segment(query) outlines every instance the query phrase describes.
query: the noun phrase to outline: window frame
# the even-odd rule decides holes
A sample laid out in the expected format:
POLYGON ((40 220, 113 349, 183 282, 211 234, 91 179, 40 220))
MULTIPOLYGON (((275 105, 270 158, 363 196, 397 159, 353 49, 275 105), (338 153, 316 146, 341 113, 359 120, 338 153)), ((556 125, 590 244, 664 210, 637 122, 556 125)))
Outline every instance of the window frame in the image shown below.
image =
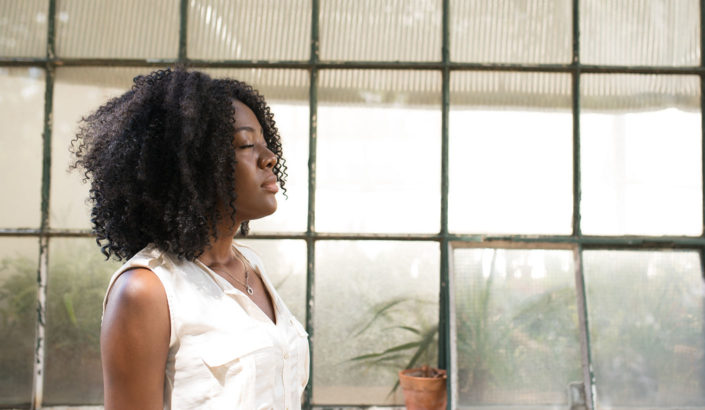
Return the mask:
MULTIPOLYGON (((176 59, 160 59, 60 58, 55 55, 55 43, 57 0, 48 0, 47 43, 46 56, 42 58, 0 57, 0 67, 33 67, 45 70, 45 95, 42 146, 41 220, 39 229, 17 228, 0 228, 0 237, 34 237, 39 241, 38 288, 37 294, 38 312, 33 389, 31 408, 40 408, 42 403, 44 363, 44 337, 47 302, 47 273, 49 261, 49 242, 51 238, 94 237, 89 230, 52 229, 49 220, 50 200, 53 97, 56 67, 90 67, 123 66, 150 68, 181 64, 194 68, 262 68, 303 69, 309 71, 309 121, 308 210, 306 231, 298 233, 254 233, 247 239, 304 239, 307 248, 306 327, 314 344, 315 284, 315 245, 317 241, 338 240, 425 241, 438 243, 440 247, 439 330, 439 366, 452 372, 454 335, 452 325, 451 283, 452 250, 457 247, 502 247, 551 249, 555 247, 574 249, 576 260, 576 282, 578 293, 585 390, 588 410, 594 408, 594 378, 592 373, 582 260, 582 251, 586 249, 626 249, 631 250, 654 249, 691 249, 699 252, 701 273, 705 279, 705 230, 698 237, 682 236, 586 236, 581 233, 580 79, 583 74, 635 74, 696 75, 700 77, 701 142, 703 147, 701 155, 702 177, 705 182, 705 118, 702 114, 705 98, 705 0, 699 1, 701 64, 693 67, 588 65, 580 63, 580 0, 572 0, 572 62, 568 64, 522 64, 453 62, 450 55, 450 0, 442 0, 442 39, 441 60, 429 62, 407 61, 326 61, 319 58, 319 21, 321 0, 311 0, 311 34, 309 59, 297 61, 227 60, 216 61, 191 59, 187 57, 188 0, 179 0, 180 13, 178 55, 176 59), (437 234, 382 234, 320 233, 315 228, 318 80, 320 71, 337 69, 428 70, 442 73, 441 104, 441 176, 440 229, 437 234), (449 232, 448 223, 450 74, 457 71, 495 71, 569 73, 572 79, 573 209, 572 233, 568 235, 498 235, 454 234, 449 232)), ((324 406, 312 403, 312 382, 306 387, 304 409, 324 406)), ((454 398, 449 387, 448 394, 450 409, 454 398)), ((313 363, 316 358, 311 357, 311 380, 313 380, 313 363)))

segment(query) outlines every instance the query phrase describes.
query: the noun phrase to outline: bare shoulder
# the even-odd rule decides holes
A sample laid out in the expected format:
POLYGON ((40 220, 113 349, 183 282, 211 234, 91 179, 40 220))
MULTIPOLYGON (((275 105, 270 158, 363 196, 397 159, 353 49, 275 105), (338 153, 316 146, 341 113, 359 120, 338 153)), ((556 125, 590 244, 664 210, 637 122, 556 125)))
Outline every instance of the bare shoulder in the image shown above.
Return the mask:
POLYGON ((122 273, 115 281, 109 292, 107 300, 106 310, 120 306, 137 309, 150 307, 154 304, 167 303, 166 294, 163 285, 156 275, 148 269, 144 268, 133 268, 122 273))
POLYGON ((101 351, 103 368, 105 403, 105 409, 161 409, 165 367, 169 348, 170 330, 170 321, 168 303, 165 290, 159 278, 150 269, 136 268, 124 272, 115 281, 109 292, 101 329, 101 351))
POLYGON ((110 333, 111 329, 118 330, 119 338, 130 337, 131 333, 125 333, 126 329, 145 336, 150 336, 162 339, 166 336, 167 343, 170 326, 169 309, 165 290, 159 278, 150 269, 140 268, 135 268, 126 271, 119 276, 109 291, 103 319, 103 333, 110 333))

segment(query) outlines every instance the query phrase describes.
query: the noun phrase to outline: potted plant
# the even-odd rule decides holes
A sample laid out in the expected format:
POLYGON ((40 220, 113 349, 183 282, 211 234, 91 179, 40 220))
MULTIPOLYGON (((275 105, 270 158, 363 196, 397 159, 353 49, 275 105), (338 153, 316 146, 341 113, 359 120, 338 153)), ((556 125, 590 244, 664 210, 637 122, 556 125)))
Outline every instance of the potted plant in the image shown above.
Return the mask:
POLYGON ((446 385, 447 375, 445 370, 433 368, 426 365, 419 368, 408 369, 399 371, 399 382, 403 390, 405 405, 408 410, 445 410, 447 403, 447 394, 446 385))
POLYGON ((402 297, 384 301, 371 307, 370 311, 371 319, 367 321, 355 335, 356 337, 369 330, 375 322, 384 321, 391 325, 383 328, 387 331, 401 331, 412 337, 406 341, 388 348, 380 352, 370 353, 354 357, 350 361, 375 366, 397 369, 398 379, 390 391, 390 395, 394 394, 401 385, 406 407, 410 410, 419 409, 445 409, 447 401, 446 385, 447 375, 445 370, 432 367, 422 363, 428 363, 437 358, 438 322, 428 323, 420 316, 414 322, 417 326, 400 325, 399 316, 405 317, 411 312, 419 314, 419 310, 408 307, 432 303, 414 298, 406 298, 402 297))

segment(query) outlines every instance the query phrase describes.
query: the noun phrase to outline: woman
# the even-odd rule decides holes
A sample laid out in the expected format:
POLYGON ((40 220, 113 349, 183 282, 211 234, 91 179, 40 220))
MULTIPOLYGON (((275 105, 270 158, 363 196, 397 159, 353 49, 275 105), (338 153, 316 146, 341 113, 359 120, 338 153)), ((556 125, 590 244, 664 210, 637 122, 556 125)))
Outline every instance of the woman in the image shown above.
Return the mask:
POLYGON ((263 98, 247 84, 232 79, 212 79, 203 73, 179 69, 159 71, 136 78, 131 91, 111 100, 85 119, 74 142, 75 164, 91 182, 92 224, 104 255, 129 260, 113 275, 105 298, 101 337, 105 409, 297 409, 308 378, 308 345, 306 332, 285 306, 266 276, 262 262, 252 250, 231 241, 238 229, 246 235, 248 221, 272 214, 276 209, 275 192, 284 187, 286 174, 279 135, 273 117, 263 98))

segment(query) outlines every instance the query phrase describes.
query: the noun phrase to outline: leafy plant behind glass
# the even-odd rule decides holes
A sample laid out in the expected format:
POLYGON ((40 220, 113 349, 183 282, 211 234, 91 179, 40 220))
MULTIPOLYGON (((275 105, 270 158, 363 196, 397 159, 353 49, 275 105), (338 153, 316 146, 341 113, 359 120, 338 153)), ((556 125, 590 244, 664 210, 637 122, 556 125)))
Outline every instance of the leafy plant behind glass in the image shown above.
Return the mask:
MULTIPOLYGON (((538 363, 556 362, 554 356, 571 357, 577 354, 578 345, 560 330, 576 325, 575 294, 571 286, 555 286, 505 310, 499 306, 499 301, 494 298, 497 291, 510 292, 495 283, 496 251, 492 255, 488 276, 471 275, 471 282, 456 290, 458 299, 456 309, 459 391, 462 396, 473 397, 473 401, 482 402, 485 393, 496 388, 524 389, 528 388, 545 389, 545 384, 555 385, 555 378, 559 378, 561 385, 579 377, 578 358, 575 366, 550 368, 551 375, 541 377, 523 374, 525 370, 538 363), (538 345, 546 346, 551 345, 552 349, 542 349, 538 358, 525 352, 535 353, 538 345)), ((371 306, 368 310, 368 319, 352 337, 358 337, 379 327, 388 332, 404 332, 406 340, 381 351, 364 354, 351 358, 350 362, 371 366, 389 368, 395 371, 435 362, 438 350, 438 322, 428 323, 418 320, 409 325, 409 312, 420 318, 419 300, 415 298, 397 297, 371 306)), ((398 387, 398 380, 391 389, 392 394, 398 387)))
MULTIPOLYGON (((489 325, 495 326, 500 325, 488 318, 492 292, 492 273, 485 282, 481 277, 471 288, 471 293, 466 295, 465 303, 470 305, 457 310, 459 329, 457 343, 460 357, 465 358, 465 368, 471 372, 466 379, 469 384, 468 388, 475 390, 484 390, 487 381, 509 372, 498 352, 502 334, 506 334, 507 330, 488 329, 489 325)), ((398 297, 372 306, 369 310, 370 318, 353 337, 357 337, 367 331, 379 320, 387 323, 386 330, 401 330, 410 334, 410 341, 393 346, 383 351, 366 354, 351 358, 350 361, 372 366, 390 367, 397 371, 403 369, 412 368, 422 364, 435 363, 438 353, 438 322, 416 326, 410 326, 399 320, 399 311, 413 302, 418 302, 415 298, 398 297)), ((493 256, 490 271, 494 272, 496 252, 493 256)), ((398 378, 389 394, 394 393, 399 385, 398 378)))
POLYGON ((32 373, 32 364, 34 357, 34 337, 37 314, 36 309, 37 282, 36 277, 36 263, 25 257, 5 258, 0 263, 0 278, 5 278, 0 286, 0 348, 0 403, 20 403, 29 401, 31 393, 32 373))
POLYGON ((458 274, 462 279, 456 287, 457 363, 459 403, 463 405, 504 405, 542 402, 560 405, 567 402, 564 389, 570 382, 581 380, 576 298, 571 266, 566 260, 571 254, 561 251, 552 251, 502 250, 503 262, 497 263, 497 250, 492 250, 489 271, 482 268, 487 250, 475 250, 472 258, 468 258, 458 274), (544 273, 535 275, 534 267, 541 267, 544 273), (480 251, 484 255, 478 259, 480 251))
MULTIPOLYGON (((106 262, 91 240, 63 240, 55 242, 51 252, 47 289, 46 338, 45 397, 52 402, 76 402, 75 397, 81 397, 81 404, 102 403, 102 384, 99 341, 102 301, 110 274, 119 265, 113 262, 106 262)), ((7 273, 7 279, 0 284, 0 331, 4 336, 0 340, 0 392, 4 392, 4 386, 30 385, 32 381, 31 368, 34 352, 34 330, 37 314, 37 265, 24 258, 5 258, 0 265, 0 273, 7 273)))
POLYGON ((52 249, 48 279, 48 294, 47 363, 45 387, 45 395, 62 403, 75 401, 79 396, 84 404, 102 404, 102 372, 100 362, 100 327, 102 312, 102 302, 110 275, 120 264, 106 261, 92 241, 76 239, 57 241, 52 249))
MULTIPOLYGON (((430 323, 423 319, 419 306, 432 304, 431 302, 414 298, 398 297, 375 304, 368 309, 370 318, 367 322, 363 323, 353 337, 359 337, 380 323, 384 332, 402 332, 408 339, 403 343, 392 346, 382 351, 360 355, 349 359, 350 362, 363 364, 368 366, 381 367, 389 369, 395 372, 402 369, 413 368, 425 364, 432 364, 436 362, 437 355, 438 323, 430 323), (410 312, 415 318, 414 325, 407 324, 410 312)), ((389 394, 393 394, 399 386, 398 378, 389 394)))

